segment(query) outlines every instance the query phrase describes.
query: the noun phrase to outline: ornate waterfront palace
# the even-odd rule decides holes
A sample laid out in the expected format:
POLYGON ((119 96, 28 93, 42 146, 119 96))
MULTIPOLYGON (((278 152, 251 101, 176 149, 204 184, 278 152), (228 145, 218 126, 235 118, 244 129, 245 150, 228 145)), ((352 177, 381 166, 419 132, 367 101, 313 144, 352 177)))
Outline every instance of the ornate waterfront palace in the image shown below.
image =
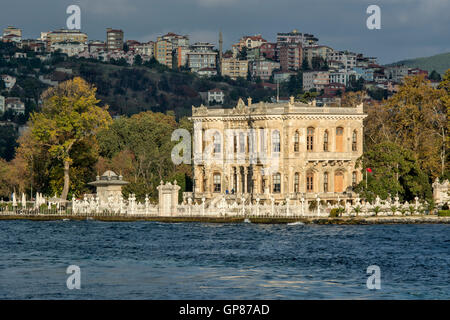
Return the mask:
POLYGON ((352 200, 357 196, 351 189, 363 178, 361 171, 355 168, 355 162, 363 153, 363 120, 366 116, 363 112, 363 104, 352 107, 319 107, 313 102, 307 104, 295 102, 293 96, 288 103, 254 103, 249 97, 247 105, 240 99, 236 107, 228 109, 202 106, 192 108, 192 119, 194 126, 194 185, 193 196, 196 201, 203 199, 212 201, 222 195, 229 199, 235 198, 249 202, 258 199, 267 203, 273 199, 277 202, 286 201, 287 198, 294 201, 302 199, 309 200, 319 198, 326 201, 339 200, 352 200))

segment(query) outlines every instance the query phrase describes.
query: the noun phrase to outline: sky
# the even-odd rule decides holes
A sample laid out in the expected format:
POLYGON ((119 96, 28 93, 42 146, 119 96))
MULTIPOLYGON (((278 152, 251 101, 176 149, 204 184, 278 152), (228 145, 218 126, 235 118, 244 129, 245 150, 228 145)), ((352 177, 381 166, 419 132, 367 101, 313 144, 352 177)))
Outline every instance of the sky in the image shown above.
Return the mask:
POLYGON ((16 0, 12 1, 0 0, 0 29, 12 25, 23 29, 23 38, 38 38, 41 31, 49 31, 66 27, 66 21, 69 16, 66 12, 68 5, 79 5, 81 9, 81 30, 87 33, 89 40, 105 40, 107 27, 122 29, 126 40, 131 39, 141 41, 156 40, 157 36, 170 32, 189 35, 191 43, 198 41, 207 41, 218 45, 218 33, 222 30, 225 51, 242 36, 260 34, 268 41, 275 41, 277 32, 288 32, 296 29, 301 32, 313 34, 318 37, 320 44, 327 45, 336 50, 348 50, 370 56, 378 57, 378 61, 383 64, 405 59, 427 56, 446 52, 450 52, 450 0, 199 0, 24 0, 16 0), (365 12, 369 5, 378 5, 381 10, 381 30, 369 30, 366 25, 366 20, 371 15, 365 12))

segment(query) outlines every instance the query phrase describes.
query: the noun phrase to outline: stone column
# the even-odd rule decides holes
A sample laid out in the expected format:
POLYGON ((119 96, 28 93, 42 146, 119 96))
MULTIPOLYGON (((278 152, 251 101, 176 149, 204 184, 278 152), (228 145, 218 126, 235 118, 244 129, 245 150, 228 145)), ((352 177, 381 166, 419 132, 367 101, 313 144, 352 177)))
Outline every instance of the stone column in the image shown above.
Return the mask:
MULTIPOLYGON (((163 185, 163 180, 157 188, 159 193, 159 216, 173 216, 177 215, 178 197, 178 193, 180 188, 177 184, 176 179, 173 185, 169 182, 163 185)), ((130 202, 134 205, 134 201, 134 200, 130 202)))

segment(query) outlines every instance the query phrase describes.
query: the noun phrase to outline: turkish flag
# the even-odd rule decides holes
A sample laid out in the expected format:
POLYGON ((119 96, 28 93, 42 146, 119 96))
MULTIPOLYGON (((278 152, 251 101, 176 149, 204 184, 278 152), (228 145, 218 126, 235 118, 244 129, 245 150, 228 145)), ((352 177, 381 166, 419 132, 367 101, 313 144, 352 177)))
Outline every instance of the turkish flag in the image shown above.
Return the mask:
POLYGON ((371 173, 372 171, 372 169, 370 168, 365 169, 367 170, 367 172, 371 173))

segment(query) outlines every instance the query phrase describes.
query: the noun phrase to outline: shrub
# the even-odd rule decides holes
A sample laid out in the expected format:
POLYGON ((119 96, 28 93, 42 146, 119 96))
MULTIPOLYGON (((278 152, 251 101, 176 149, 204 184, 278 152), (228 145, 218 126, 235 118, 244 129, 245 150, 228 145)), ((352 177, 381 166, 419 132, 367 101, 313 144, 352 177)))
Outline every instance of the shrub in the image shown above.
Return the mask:
POLYGON ((450 216, 450 210, 439 210, 438 212, 438 216, 450 216))
POLYGON ((335 208, 331 209, 329 217, 337 217, 341 216, 344 211, 345 211, 344 208, 340 207, 339 208, 335 208))
POLYGON ((338 217, 339 215, 338 208, 334 208, 332 209, 331 210, 329 216, 330 217, 338 217))
POLYGON ((314 201, 310 201, 309 204, 309 210, 312 211, 316 210, 317 208, 317 201, 313 200, 314 201))

